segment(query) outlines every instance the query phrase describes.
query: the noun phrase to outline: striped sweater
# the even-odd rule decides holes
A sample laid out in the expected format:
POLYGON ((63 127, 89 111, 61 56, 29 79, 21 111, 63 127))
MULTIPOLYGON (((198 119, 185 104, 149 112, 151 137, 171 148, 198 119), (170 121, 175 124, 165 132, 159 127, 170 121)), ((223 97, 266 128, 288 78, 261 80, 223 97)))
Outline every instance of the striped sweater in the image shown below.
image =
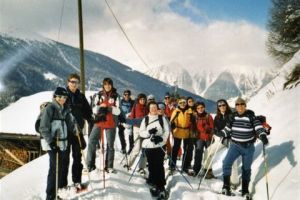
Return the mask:
POLYGON ((266 134, 262 125, 259 120, 255 119, 255 117, 252 111, 246 111, 244 114, 240 115, 236 113, 234 113, 232 118, 222 131, 224 135, 224 137, 230 137, 234 141, 243 143, 255 141, 256 137, 256 133, 258 137, 263 134, 266 134))

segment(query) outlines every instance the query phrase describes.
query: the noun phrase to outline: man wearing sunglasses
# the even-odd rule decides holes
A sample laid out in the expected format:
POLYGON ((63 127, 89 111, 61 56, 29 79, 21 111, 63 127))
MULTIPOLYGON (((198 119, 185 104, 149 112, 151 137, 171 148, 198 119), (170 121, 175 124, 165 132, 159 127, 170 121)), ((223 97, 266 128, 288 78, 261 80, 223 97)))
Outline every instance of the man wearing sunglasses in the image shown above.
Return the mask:
POLYGON ((222 194, 229 196, 231 196, 230 183, 230 178, 233 162, 240 156, 242 156, 242 196, 246 197, 246 199, 251 199, 251 197, 248 189, 251 176, 251 165, 253 161, 253 157, 255 149, 254 144, 257 135, 264 145, 268 145, 268 140, 264 129, 260 121, 256 119, 253 111, 246 109, 246 101, 239 97, 235 103, 236 112, 234 112, 231 118, 223 130, 216 133, 219 134, 223 137, 228 138, 230 137, 232 142, 225 157, 223 161, 223 185, 222 194))
POLYGON ((66 105, 70 107, 73 115, 80 129, 79 139, 76 135, 68 135, 68 145, 66 153, 67 153, 66 165, 63 166, 62 173, 62 178, 63 186, 67 188, 68 182, 68 171, 70 159, 69 160, 69 156, 72 149, 72 156, 73 160, 72 167, 72 180, 74 184, 75 189, 78 190, 83 189, 83 185, 81 183, 82 171, 83 167, 82 162, 81 148, 83 149, 87 146, 83 136, 82 131, 84 127, 84 119, 91 123, 92 119, 92 111, 86 98, 85 95, 80 92, 79 88, 80 80, 80 76, 77 74, 69 74, 67 81, 67 91, 68 97, 66 101, 66 105), (80 137, 80 142, 79 140, 80 137))

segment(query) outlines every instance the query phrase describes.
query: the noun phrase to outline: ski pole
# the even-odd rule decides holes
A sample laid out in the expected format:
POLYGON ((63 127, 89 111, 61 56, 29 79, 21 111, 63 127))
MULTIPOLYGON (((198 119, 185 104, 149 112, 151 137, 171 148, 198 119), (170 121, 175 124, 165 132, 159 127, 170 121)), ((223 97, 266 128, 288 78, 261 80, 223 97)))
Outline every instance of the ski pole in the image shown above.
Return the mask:
MULTIPOLYGON (((130 177, 128 181, 129 183, 131 179, 132 179, 133 175, 135 172, 138 166, 141 161, 142 155, 139 157, 139 159, 130 177)), ((144 154, 145 149, 142 149, 142 154, 144 154)))
POLYGON ((105 190, 105 164, 104 149, 104 137, 103 132, 104 132, 103 128, 100 128, 101 139, 102 149, 101 147, 103 159, 103 186, 105 190))
POLYGON ((263 143, 263 152, 264 162, 265 170, 266 184, 267 195, 267 199, 269 200, 269 194, 268 179, 268 170, 267 161, 265 149, 265 145, 263 143))
MULTIPOLYGON (((178 168, 173 161, 170 155, 167 155, 169 159, 175 167, 175 168, 181 175, 191 188, 193 191, 193 188, 191 184, 188 180, 183 174, 181 170, 178 169, 178 168)), ((166 151, 161 147, 161 148, 164 152, 166 155, 166 151)))
MULTIPOLYGON (((59 160, 59 151, 60 150, 56 149, 56 170, 55 168, 56 172, 56 176, 55 181, 56 181, 55 186, 55 191, 56 189, 55 194, 56 194, 55 199, 57 200, 58 198, 58 193, 57 195, 58 191, 58 168, 59 162, 58 164, 59 160)), ((56 145, 58 149, 58 142, 59 140, 57 134, 56 137, 56 145)))
MULTIPOLYGON (((127 160, 127 157, 125 157, 129 154, 126 153, 123 157, 120 162, 121 165, 126 158, 127 160), (126 154, 127 154, 127 155, 126 156, 126 154)), ((141 137, 137 137, 135 141, 134 139, 134 146, 136 143, 140 138, 141 137)), ((128 164, 128 159, 127 161, 127 166, 128 164)))
POLYGON ((220 147, 221 141, 220 141, 217 147, 215 152, 214 153, 212 158, 204 175, 203 177, 200 177, 199 185, 198 186, 198 191, 200 188, 200 186, 203 179, 205 179, 206 175, 207 177, 208 170, 209 170, 216 155, 216 154, 218 151, 220 147))
MULTIPOLYGON (((206 162, 205 165, 202 165, 201 168, 198 173, 196 177, 202 176, 200 175, 204 173, 201 172, 203 172, 206 165, 206 162)), ((211 155, 211 151, 213 150, 209 149, 208 155, 211 155)), ((212 139, 212 144, 214 140, 215 139, 212 139)))
MULTIPOLYGON (((87 167, 87 161, 83 150, 82 149, 82 142, 79 135, 80 133, 79 129, 76 125, 76 135, 78 139, 81 152, 82 156, 84 160, 84 162, 86 165, 87 167)), ((87 170, 89 182, 92 183, 91 181, 90 173, 89 170, 87 170)), ((92 184, 91 185, 91 189, 93 190, 92 184)))

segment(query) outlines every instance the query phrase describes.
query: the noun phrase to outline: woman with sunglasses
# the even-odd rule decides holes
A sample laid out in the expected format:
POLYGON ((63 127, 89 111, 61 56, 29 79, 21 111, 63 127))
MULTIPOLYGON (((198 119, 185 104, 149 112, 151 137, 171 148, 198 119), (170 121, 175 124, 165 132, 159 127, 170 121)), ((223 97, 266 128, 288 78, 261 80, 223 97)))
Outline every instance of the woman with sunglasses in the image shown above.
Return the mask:
MULTIPOLYGON (((200 173, 203 175, 208 170, 207 174, 205 178, 206 179, 216 178, 215 177, 212 170, 212 163, 213 155, 228 146, 228 139, 225 139, 218 136, 214 134, 213 136, 213 140, 214 142, 209 146, 205 152, 204 159, 204 171, 200 173)), ((217 110, 216 115, 214 119, 214 126, 215 130, 219 131, 223 130, 223 129, 229 121, 230 116, 232 113, 232 111, 227 102, 225 99, 219 99, 217 102, 217 110)), ((237 162, 234 162, 233 168, 233 172, 231 178, 231 183, 236 187, 239 183, 237 167, 237 162)))
POLYGON ((185 98, 181 97, 178 101, 178 106, 174 111, 172 114, 170 122, 174 140, 174 145, 172 149, 172 159, 169 164, 171 173, 176 169, 176 163, 178 151, 181 145, 181 141, 183 140, 184 146, 184 152, 183 156, 182 165, 182 171, 188 171, 189 166, 189 162, 187 162, 191 159, 192 155, 192 150, 191 152, 192 145, 189 145, 189 141, 190 133, 191 122, 190 118, 193 113, 192 109, 187 107, 187 102, 185 98))

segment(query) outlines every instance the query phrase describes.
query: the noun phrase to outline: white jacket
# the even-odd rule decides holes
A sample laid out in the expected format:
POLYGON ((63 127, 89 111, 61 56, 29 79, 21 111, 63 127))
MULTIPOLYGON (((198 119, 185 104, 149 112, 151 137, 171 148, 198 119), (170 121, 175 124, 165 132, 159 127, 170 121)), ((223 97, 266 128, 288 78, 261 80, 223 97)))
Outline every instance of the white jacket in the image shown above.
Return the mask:
POLYGON ((148 114, 149 118, 149 122, 147 128, 145 122, 145 117, 142 121, 140 127, 139 134, 141 138, 145 138, 144 139, 142 143, 142 148, 156 148, 161 147, 165 145, 169 135, 170 131, 170 126, 168 121, 164 116, 162 117, 163 121, 163 129, 161 126, 158 119, 158 115, 152 115, 148 114), (149 130, 156 127, 157 128, 157 132, 155 135, 162 137, 163 141, 157 144, 151 141, 151 134, 149 134, 149 130))

